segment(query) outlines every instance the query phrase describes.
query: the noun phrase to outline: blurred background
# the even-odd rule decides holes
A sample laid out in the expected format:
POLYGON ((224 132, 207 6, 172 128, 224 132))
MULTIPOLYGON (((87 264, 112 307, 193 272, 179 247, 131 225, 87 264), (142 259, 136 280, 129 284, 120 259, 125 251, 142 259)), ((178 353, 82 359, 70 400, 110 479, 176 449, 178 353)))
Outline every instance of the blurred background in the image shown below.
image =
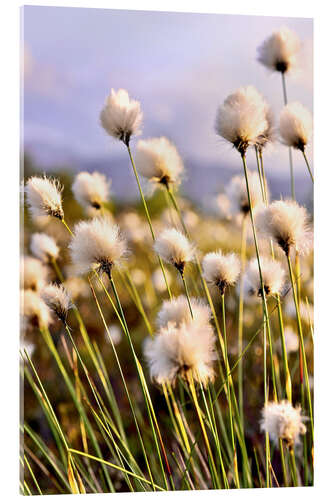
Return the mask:
MULTIPOLYGON (((100 171, 111 177, 114 195, 123 200, 134 200, 137 196, 137 190, 123 146, 109 138, 99 124, 99 113, 110 88, 126 88, 132 97, 141 101, 144 116, 143 137, 165 135, 175 142, 184 159, 187 175, 182 187, 183 195, 204 206, 208 204, 212 194, 216 194, 226 181, 241 169, 239 156, 215 135, 214 121, 217 108, 227 95, 241 85, 254 84, 272 106, 277 119, 283 104, 280 74, 271 73, 256 61, 256 49, 268 35, 283 25, 295 30, 303 43, 299 69, 296 74, 287 78, 288 101, 299 100, 312 111, 313 107, 312 43, 313 31, 313 19, 156 12, 27 6, 22 9, 22 34, 23 122, 22 147, 29 161, 38 171, 63 170, 74 172, 78 170, 100 171)), ((273 198, 289 194, 289 165, 287 148, 277 144, 266 159, 266 170, 273 198)), ((311 198, 311 188, 302 156, 294 151, 297 199, 309 205, 311 198)), ((254 152, 249 154, 249 167, 256 168, 254 152)), ((309 156, 312 164, 312 152, 310 147, 309 156)))

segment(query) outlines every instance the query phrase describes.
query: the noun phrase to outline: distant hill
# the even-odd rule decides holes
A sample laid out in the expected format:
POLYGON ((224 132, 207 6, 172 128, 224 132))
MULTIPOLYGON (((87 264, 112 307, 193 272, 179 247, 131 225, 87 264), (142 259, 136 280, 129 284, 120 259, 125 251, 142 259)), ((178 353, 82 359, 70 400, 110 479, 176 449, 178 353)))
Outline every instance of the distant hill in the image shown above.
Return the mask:
MULTIPOLYGON (((95 170, 102 172, 112 179, 112 191, 116 197, 125 200, 132 200, 138 197, 138 193, 136 183, 129 160, 125 151, 123 155, 91 159, 79 158, 74 154, 63 153, 63 155, 56 150, 42 149, 38 148, 38 156, 33 154, 34 163, 38 164, 41 171, 67 168, 74 173, 81 170, 86 170, 91 172, 95 170)), ((202 205, 212 196, 220 192, 233 175, 241 173, 241 164, 227 167, 214 164, 200 163, 194 159, 186 159, 186 174, 181 186, 182 193, 193 201, 202 205)), ((272 199, 277 199, 290 196, 290 183, 289 174, 277 175, 277 170, 270 165, 271 169, 265 168, 272 199)), ((304 168, 304 174, 296 176, 295 180, 297 201, 306 205, 312 212, 312 191, 310 181, 304 168)), ((254 168, 253 161, 249 167, 254 168)))

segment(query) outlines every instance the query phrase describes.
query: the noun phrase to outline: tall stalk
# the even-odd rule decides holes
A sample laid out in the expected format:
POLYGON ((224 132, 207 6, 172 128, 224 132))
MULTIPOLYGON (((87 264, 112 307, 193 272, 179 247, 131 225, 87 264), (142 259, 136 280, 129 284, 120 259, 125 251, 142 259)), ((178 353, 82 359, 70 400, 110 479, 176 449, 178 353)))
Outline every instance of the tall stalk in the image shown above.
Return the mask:
MULTIPOLYGON (((291 187, 291 191, 292 199, 296 200, 295 191, 294 171, 293 166, 292 149, 290 146, 288 149, 289 159, 290 171, 291 187)), ((286 86, 285 73, 281 72, 282 81, 283 95, 284 105, 288 105, 287 91, 286 86)))
MULTIPOLYGON (((243 322, 244 300, 244 275, 246 263, 247 221, 247 219, 244 215, 242 219, 241 232, 241 267, 239 283, 239 294, 238 317, 238 356, 240 357, 242 353, 243 349, 243 322)), ((243 358, 241 357, 237 367, 238 375, 238 399, 240 418, 243 427, 244 425, 244 419, 243 396, 243 358)))
POLYGON ((312 440, 314 434, 313 423, 312 402, 309 381, 307 365, 303 334, 297 294, 296 286, 293 273, 290 256, 289 254, 286 254, 290 279, 292 287, 294 301, 296 312, 297 325, 298 329, 300 344, 300 359, 301 377, 303 377, 302 372, 304 370, 305 387, 307 394, 308 404, 311 424, 311 428, 312 440))
MULTIPOLYGON (((259 271, 260 283, 261 283, 263 312, 265 321, 264 328, 264 394, 265 406, 268 401, 267 367, 266 364, 266 355, 267 335, 268 333, 270 346, 271 344, 271 340, 269 318, 267 307, 266 295, 265 293, 263 280, 261 266, 259 250, 255 226, 252 205, 251 196, 249 186, 246 158, 245 153, 241 153, 246 184, 252 228, 259 271)), ((269 438, 267 431, 265 438, 266 444, 265 448, 266 466, 266 486, 269 487, 270 483, 270 476, 269 461, 270 463, 269 438)), ((271 359, 272 365, 272 377, 274 386, 275 388, 275 380, 273 359, 271 359)))
MULTIPOLYGON (((141 199, 144 209, 146 217, 150 230, 153 241, 155 242, 156 239, 152 224, 151 219, 145 198, 141 185, 138 174, 129 144, 126 145, 131 163, 136 180, 138 187, 141 199)), ((160 265, 164 279, 168 292, 170 298, 172 298, 171 290, 170 289, 166 275, 163 263, 160 257, 158 256, 159 265, 160 265)))
POLYGON ((310 175, 312 182, 313 183, 314 183, 314 179, 312 171, 308 161, 308 159, 304 149, 303 148, 302 152, 304 159, 310 175))
MULTIPOLYGON (((229 403, 228 407, 229 413, 229 419, 231 438, 232 445, 233 451, 233 464, 235 476, 235 484, 238 489, 240 486, 239 479, 238 466, 236 446, 235 442, 234 433, 234 425, 232 411, 232 407, 229 403)), ((224 340, 225 356, 228 357, 227 344, 226 320, 225 307, 225 294, 223 293, 221 294, 222 314, 222 320, 224 340)), ((228 399, 231 400, 230 393, 230 382, 231 376, 227 375, 227 383, 228 399)))

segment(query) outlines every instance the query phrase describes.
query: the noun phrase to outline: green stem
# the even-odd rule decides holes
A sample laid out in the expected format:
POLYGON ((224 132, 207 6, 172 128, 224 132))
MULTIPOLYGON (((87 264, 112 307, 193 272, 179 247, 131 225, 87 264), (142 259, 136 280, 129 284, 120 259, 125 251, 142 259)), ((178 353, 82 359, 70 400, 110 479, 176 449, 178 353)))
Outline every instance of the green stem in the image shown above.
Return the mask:
MULTIPOLYGON (((133 158, 129 144, 127 148, 131 163, 136 180, 140 194, 141 199, 144 209, 146 217, 150 230, 153 241, 155 242, 156 239, 151 220, 147 205, 142 189, 138 174, 133 158)), ((170 290, 163 263, 160 257, 158 255, 159 264, 161 268, 165 282, 168 292, 170 299, 172 298, 171 290, 170 290)))
MULTIPOLYGON (((233 465, 235 476, 234 480, 237 488, 240 488, 238 469, 237 454, 234 435, 234 427, 232 411, 232 405, 228 403, 229 415, 229 421, 230 425, 231 439, 233 451, 233 465)), ((225 306, 225 297, 224 292, 221 296, 222 308, 222 320, 224 341, 225 355, 228 359, 227 344, 226 321, 225 306)), ((227 384, 228 400, 231 401, 230 392, 230 383, 231 375, 227 377, 227 384)))
MULTIPOLYGON (((269 326, 269 317, 267 307, 266 297, 261 267, 259 250, 255 226, 252 205, 251 196, 249 186, 247 167, 245 154, 244 152, 241 156, 243 164, 245 178, 250 211, 250 215, 252 227, 259 272, 262 294, 262 300, 264 317, 265 321, 264 330, 264 392, 265 404, 267 404, 268 400, 267 374, 266 359, 266 354, 267 334, 266 332, 270 331, 269 326)), ((269 464, 269 441, 268 434, 266 431, 266 444, 265 448, 266 464, 266 486, 269 487, 269 479, 270 475, 269 464)), ((274 374, 274 365, 272 359, 272 369, 274 374)))
POLYGON ((314 183, 314 179, 312 171, 310 166, 308 160, 307 156, 304 150, 302 151, 304 159, 310 175, 312 182, 313 183, 314 183))
MULTIPOLYGON (((291 187, 291 191, 292 199, 296 200, 295 191, 294 171, 293 169, 292 148, 288 148, 289 159, 290 171, 291 187)), ((283 95, 284 101, 284 105, 287 105, 288 101, 287 96, 286 82, 285 77, 285 73, 281 72, 282 79, 283 95)))
POLYGON ((159 447, 157 440, 155 429, 155 424, 159 439, 169 478, 172 485, 173 485, 173 481, 170 468, 162 439, 154 410, 152 404, 151 399, 141 366, 137 357, 130 335, 126 320, 112 275, 110 273, 109 278, 116 301, 117 305, 124 327, 124 331, 127 338, 138 373, 140 382, 146 405, 151 427, 162 472, 166 489, 169 489, 166 478, 159 447))
MULTIPOLYGON (((308 375, 307 363, 305 351, 303 334, 300 314, 296 288, 290 257, 290 255, 287 255, 288 268, 293 292, 293 296, 295 305, 298 330, 300 343, 300 349, 301 353, 300 358, 300 368, 303 364, 306 392, 307 390, 307 395, 310 417, 311 423, 312 441, 314 436, 313 423, 312 402, 311 398, 311 394, 308 375)), ((301 383, 304 383, 303 376, 301 372, 301 383)))
MULTIPOLYGON (((246 261, 246 242, 247 224, 247 220, 245 216, 242 218, 241 237, 241 270, 239 284, 239 297, 238 320, 238 356, 240 356, 243 350, 243 322, 244 300, 244 276, 246 261)), ((243 361, 242 357, 241 357, 237 367, 238 375, 238 395, 240 419, 243 427, 244 425, 244 419, 243 396, 243 361)))
POLYGON ((180 273, 184 288, 187 299, 188 304, 190 312, 192 318, 193 320, 193 312, 191 304, 190 299, 189 293, 186 281, 184 277, 184 276, 183 272, 180 272, 180 273))

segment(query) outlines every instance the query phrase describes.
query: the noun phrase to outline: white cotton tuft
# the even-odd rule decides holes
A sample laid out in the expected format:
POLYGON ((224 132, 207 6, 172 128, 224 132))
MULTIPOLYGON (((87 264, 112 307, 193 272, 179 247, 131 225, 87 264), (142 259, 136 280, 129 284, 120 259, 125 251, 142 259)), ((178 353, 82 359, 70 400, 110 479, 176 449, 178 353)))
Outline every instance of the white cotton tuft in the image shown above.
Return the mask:
POLYGON ((266 115, 267 105, 265 100, 253 86, 240 87, 236 92, 228 96, 218 110, 215 123, 215 129, 217 134, 227 141, 233 144, 236 149, 242 154, 245 154, 248 146, 258 144, 258 138, 264 134, 268 126, 266 115))
POLYGON ((36 326, 41 329, 48 327, 52 321, 50 309, 37 292, 29 289, 27 290, 21 290, 21 307, 22 327, 25 332, 29 327, 36 326))
MULTIPOLYGON (((294 331, 292 327, 288 326, 284 326, 284 335, 286 351, 289 354, 295 352, 297 352, 299 348, 299 339, 298 334, 294 331)), ((282 347, 280 341, 278 345, 278 349, 282 354, 282 347)))
POLYGON ((105 272, 109 276, 112 268, 126 253, 126 244, 120 233, 119 227, 113 223, 106 215, 105 217, 95 218, 89 221, 82 221, 75 225, 72 240, 69 246, 73 263, 75 266, 77 273, 82 274, 86 273, 94 269, 101 273, 105 272))
POLYGON ((65 287, 61 283, 60 285, 54 284, 50 284, 43 289, 41 293, 42 298, 48 306, 56 315, 62 322, 66 323, 67 314, 70 308, 73 307, 70 296, 65 287))
POLYGON ((298 205, 294 200, 279 200, 272 203, 257 214, 256 221, 258 231, 274 240, 288 256, 293 247, 299 254, 308 254, 313 245, 313 235, 309 225, 309 217, 305 207, 298 205))
POLYGON ((313 129, 312 116, 310 112, 299 102, 294 102, 285 106, 282 110, 280 116, 280 133, 282 140, 287 146, 304 151, 306 146, 311 138, 313 129))
MULTIPOLYGON (((235 216, 239 214, 247 215, 250 210, 246 182, 244 175, 237 175, 232 178, 226 187, 226 194, 229 200, 229 213, 235 216)), ((255 172, 248 171, 248 179, 252 210, 255 211, 263 206, 263 199, 259 175, 255 172)), ((266 188, 267 198, 269 198, 269 193, 267 185, 266 188)))
POLYGON ((29 256, 21 256, 20 267, 21 287, 25 289, 29 289, 38 292, 44 287, 46 282, 48 278, 49 273, 48 269, 39 259, 29 256))
POLYGON ((75 178, 72 187, 73 194, 77 202, 86 209, 94 209, 95 213, 102 208, 104 204, 108 202, 110 193, 111 180, 107 180, 105 176, 98 172, 88 173, 90 172, 80 172, 75 178))
POLYGON ((262 150, 266 148, 276 140, 276 134, 274 116, 273 112, 270 106, 266 103, 265 117, 266 119, 267 125, 263 133, 259 135, 257 140, 257 144, 258 150, 262 152, 262 150))
POLYGON ((203 275, 207 282, 217 286, 222 294, 224 293, 227 286, 231 286, 235 284, 240 273, 240 261, 238 256, 234 253, 224 254, 220 251, 212 252, 205 255, 202 262, 203 275))
POLYGON ((45 233, 35 233, 31 235, 30 247, 31 253, 38 259, 45 263, 49 262, 53 259, 57 259, 59 254, 59 248, 54 238, 50 236, 45 233))
POLYGON ((151 182, 155 184, 160 184, 168 186, 171 184, 179 185, 184 168, 183 162, 174 144, 165 137, 160 137, 138 141, 135 160, 138 171, 142 176, 146 178, 151 182))
POLYGON ((194 248, 185 235, 173 228, 171 229, 167 229, 160 233, 155 242, 154 247, 156 252, 164 261, 173 265, 182 273, 184 269, 185 264, 193 259, 194 255, 194 248))
MULTIPOLYGON (((285 280, 285 272, 281 265, 278 261, 271 258, 261 257, 260 260, 260 264, 264 289, 266 296, 277 294, 280 294, 283 288, 285 280)), ((248 289, 248 293, 259 297, 262 296, 262 287, 259 270, 257 258, 253 258, 249 263, 245 275, 246 288, 248 289)))
POLYGON ((30 212, 33 217, 52 216, 63 220, 64 214, 62 204, 62 198, 61 193, 63 188, 62 187, 57 179, 50 179, 45 176, 43 177, 37 177, 35 176, 28 179, 25 186, 25 191, 26 199, 30 212))
POLYGON ((284 400, 278 403, 276 402, 270 402, 262 409, 262 418, 260 424, 262 432, 267 432, 274 443, 278 444, 280 439, 287 443, 288 446, 292 446, 299 443, 299 436, 306 433, 306 427, 303 422, 307 418, 301 415, 301 407, 294 408, 289 401, 284 400))
POLYGON ((143 116, 141 109, 140 103, 130 98, 127 91, 123 89, 116 91, 112 88, 110 94, 106 100, 105 105, 100 114, 100 120, 103 127, 108 134, 113 137, 124 142, 128 147, 131 136, 139 134, 143 116))
MULTIPOLYGON (((188 323, 192 323, 192 318, 185 295, 182 295, 178 297, 168 300, 164 300, 157 317, 157 324, 159 328, 165 327, 170 323, 174 324, 178 327, 182 322, 188 323)), ((209 323, 211 316, 210 308, 202 300, 192 297, 190 299, 193 315, 193 319, 199 324, 205 324, 209 323)))
POLYGON ((286 73, 295 68, 297 64, 297 57, 301 48, 301 44, 299 38, 293 31, 286 27, 282 27, 263 42, 261 46, 258 47, 258 61, 270 70, 286 73))
POLYGON ((110 336, 114 345, 118 345, 121 342, 122 338, 122 333, 120 328, 116 325, 111 325, 109 326, 108 327, 108 331, 105 335, 108 341, 109 340, 110 342, 110 336))
POLYGON ((151 378, 160 384, 167 382, 174 384, 178 375, 186 380, 190 372, 194 380, 205 385, 215 377, 213 364, 216 357, 214 332, 210 324, 194 320, 187 322, 182 322, 177 327, 175 323, 168 323, 168 325, 160 329, 159 333, 152 339, 147 339, 144 344, 144 353, 149 366, 151 378))

